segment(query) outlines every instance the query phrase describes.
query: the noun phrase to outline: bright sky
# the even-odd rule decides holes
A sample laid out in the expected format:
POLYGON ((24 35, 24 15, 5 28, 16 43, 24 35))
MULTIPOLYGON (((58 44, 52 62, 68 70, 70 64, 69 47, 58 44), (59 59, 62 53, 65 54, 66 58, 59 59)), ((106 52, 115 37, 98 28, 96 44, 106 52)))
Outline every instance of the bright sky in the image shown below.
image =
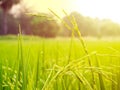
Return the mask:
POLYGON ((80 13, 85 16, 89 16, 94 18, 97 17, 101 19, 106 18, 111 19, 116 22, 119 22, 120 24, 120 0, 24 0, 27 5, 33 9, 38 12, 48 12, 48 8, 50 8, 57 13, 62 16, 63 15, 62 13, 62 9, 63 9, 67 12, 69 13, 73 11, 76 11, 80 13))

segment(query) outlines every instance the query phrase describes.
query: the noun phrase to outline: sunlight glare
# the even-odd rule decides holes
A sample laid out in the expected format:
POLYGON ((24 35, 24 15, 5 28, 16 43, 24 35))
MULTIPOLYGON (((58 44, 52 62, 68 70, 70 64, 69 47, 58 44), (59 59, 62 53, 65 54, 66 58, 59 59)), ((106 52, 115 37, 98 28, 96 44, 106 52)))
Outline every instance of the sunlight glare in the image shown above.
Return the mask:
POLYGON ((120 15, 119 10, 120 6, 119 3, 120 1, 118 0, 56 0, 58 1, 54 0, 33 0, 35 1, 31 0, 25 0, 28 5, 37 12, 46 12, 50 11, 47 9, 50 8, 52 9, 61 16, 63 16, 62 9, 66 10, 69 13, 73 11, 76 11, 85 16, 87 16, 95 18, 97 17, 98 18, 103 19, 105 18, 110 19, 116 22, 120 23, 120 17, 119 19, 120 15))
POLYGON ((74 3, 74 10, 75 10, 82 14, 82 15, 89 16, 94 18, 97 17, 101 19, 108 18, 106 19, 111 19, 116 22, 119 22, 120 24, 120 20, 119 16, 120 18, 120 13, 118 12, 120 7, 119 5, 119 1, 117 0, 76 0, 74 3))

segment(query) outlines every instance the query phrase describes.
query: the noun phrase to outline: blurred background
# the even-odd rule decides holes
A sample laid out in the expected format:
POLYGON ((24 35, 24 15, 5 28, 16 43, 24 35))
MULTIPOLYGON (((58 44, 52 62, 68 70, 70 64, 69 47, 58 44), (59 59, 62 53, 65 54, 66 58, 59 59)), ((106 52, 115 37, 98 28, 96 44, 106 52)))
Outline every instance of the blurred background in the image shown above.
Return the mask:
POLYGON ((0 35, 5 35, 12 34, 17 35, 19 31, 18 29, 19 23, 20 25, 22 30, 22 34, 27 35, 33 35, 43 37, 67 37, 71 36, 71 31, 66 28, 63 24, 62 21, 60 21, 50 12, 48 8, 49 8, 54 11, 57 15, 59 15, 61 19, 65 21, 70 27, 73 27, 69 19, 68 21, 68 17, 69 15, 72 19, 72 16, 74 16, 77 23, 80 31, 82 35, 83 36, 88 37, 86 36, 95 37, 99 37, 97 38, 106 37, 118 37, 120 34, 120 27, 119 8, 120 8, 118 0, 110 0, 112 1, 104 0, 57 0, 0 0, 0 35), (61 11, 64 9, 67 12, 68 16, 64 15, 65 14, 61 11))

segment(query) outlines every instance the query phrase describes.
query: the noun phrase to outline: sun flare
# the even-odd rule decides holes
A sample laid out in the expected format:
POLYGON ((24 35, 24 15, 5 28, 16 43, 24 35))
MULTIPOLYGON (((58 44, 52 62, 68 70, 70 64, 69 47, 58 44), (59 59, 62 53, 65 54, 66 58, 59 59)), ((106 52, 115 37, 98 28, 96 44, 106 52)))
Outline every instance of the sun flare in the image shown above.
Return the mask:
POLYGON ((111 19, 116 22, 119 22, 120 24, 120 17, 119 19, 120 13, 118 11, 120 7, 119 5, 119 1, 117 0, 76 0, 74 3, 74 10, 75 10, 86 16, 89 16, 94 18, 97 17, 101 19, 102 19, 106 18, 111 19))
POLYGON ((120 7, 119 4, 119 0, 56 0, 58 1, 54 0, 33 0, 35 1, 31 0, 25 0, 25 2, 29 5, 27 6, 33 7, 31 8, 38 12, 46 12, 50 11, 47 9, 50 8, 54 10, 56 12, 61 16, 63 16, 62 9, 66 10, 69 13, 73 11, 76 11, 85 16, 89 16, 94 18, 98 17, 97 18, 103 19, 105 18, 110 19, 116 22, 120 23, 120 17, 119 19, 120 13, 118 11, 120 7))

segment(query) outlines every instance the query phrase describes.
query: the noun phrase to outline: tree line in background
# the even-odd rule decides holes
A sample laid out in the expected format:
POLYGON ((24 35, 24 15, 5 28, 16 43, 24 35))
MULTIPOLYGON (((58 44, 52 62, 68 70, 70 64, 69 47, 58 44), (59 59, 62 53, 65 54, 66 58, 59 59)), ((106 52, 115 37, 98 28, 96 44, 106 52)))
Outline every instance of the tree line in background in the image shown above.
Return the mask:
MULTIPOLYGON (((77 12, 72 12, 69 16, 66 16, 62 19, 66 22, 68 22, 66 23, 70 26, 73 24, 71 24, 69 19, 68 21, 68 17, 72 18, 74 16, 76 21, 78 25, 78 27, 83 37, 84 36, 95 36, 99 37, 106 36, 119 36, 120 34, 120 24, 114 22, 108 19, 105 19, 101 20, 97 18, 92 18, 83 16, 77 12)), ((66 27, 62 26, 64 27, 65 36, 69 36, 71 35, 71 31, 69 31, 66 27)))
POLYGON ((7 15, 12 7, 17 4, 20 3, 21 0, 0 0, 0 9, 2 10, 2 14, 4 15, 1 16, 2 20, 1 18, 2 22, 2 26, 3 24, 2 30, 3 28, 3 34, 7 34, 8 32, 8 28, 7 24, 8 22, 7 15))
MULTIPOLYGON (((22 10, 20 12, 19 17, 18 15, 15 19, 14 15, 12 15, 8 13, 10 9, 11 9, 13 5, 18 3, 21 1, 19 0, 11 0, 11 4, 9 0, 2 0, 7 2, 0 2, 1 9, 0 10, 0 35, 13 34, 18 34, 18 25, 20 24, 22 29, 22 33, 28 35, 35 35, 43 37, 48 37, 65 36, 71 36, 71 31, 67 29, 64 25, 56 20, 53 15, 43 13, 39 13, 38 15, 29 14, 30 12, 28 8, 22 7, 22 10)), ((120 34, 120 25, 116 23, 115 23, 108 19, 100 20, 97 18, 94 19, 89 17, 82 16, 80 13, 76 12, 72 12, 72 13, 68 15, 70 16, 66 16, 62 18, 70 27, 73 27, 69 19, 68 21, 68 17, 72 18, 74 16, 75 19, 78 25, 80 31, 83 37, 84 36, 94 36, 98 37, 107 36, 119 36, 120 34)))

